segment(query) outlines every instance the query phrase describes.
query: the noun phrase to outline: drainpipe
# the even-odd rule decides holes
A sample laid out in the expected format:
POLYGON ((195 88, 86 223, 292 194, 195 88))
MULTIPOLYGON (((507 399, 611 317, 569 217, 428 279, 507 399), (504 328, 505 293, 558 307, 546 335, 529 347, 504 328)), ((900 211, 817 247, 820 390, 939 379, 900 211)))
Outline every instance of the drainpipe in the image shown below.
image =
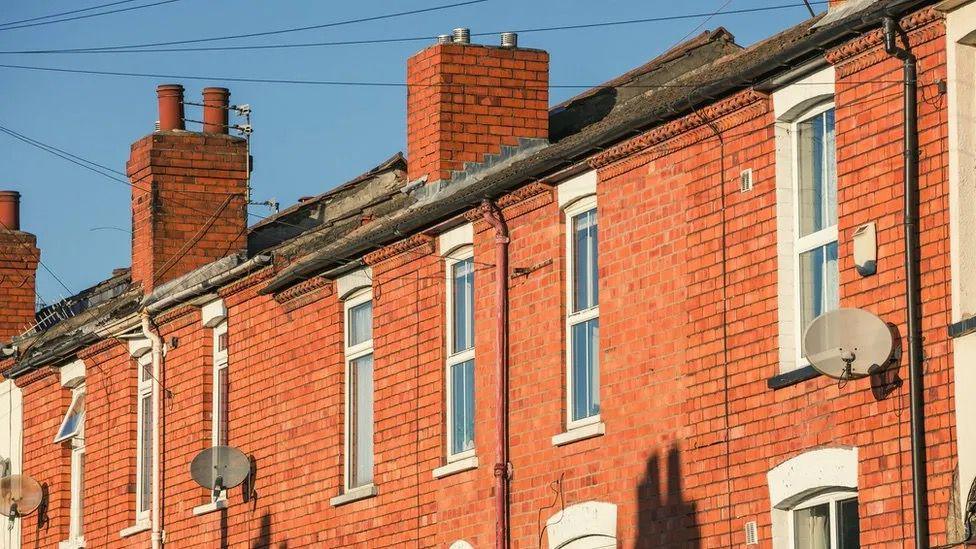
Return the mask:
POLYGON ((141 324, 143 335, 151 341, 152 364, 152 406, 153 414, 152 431, 153 457, 151 469, 151 489, 152 493, 151 512, 151 539, 152 549, 160 549, 163 544, 163 532, 161 526, 161 462, 162 454, 160 446, 161 416, 161 398, 159 382, 161 378, 161 368, 163 356, 163 345, 161 337, 152 330, 150 314, 144 310, 141 316, 141 324))
POLYGON ((496 405, 496 431, 497 437, 496 460, 494 467, 494 476, 496 480, 496 549, 508 549, 510 540, 509 511, 509 482, 511 474, 511 466, 509 462, 509 436, 508 423, 509 407, 508 384, 509 365, 508 348, 508 251, 510 240, 507 227, 497 206, 485 199, 480 208, 485 221, 495 229, 496 259, 495 263, 496 279, 496 405))
POLYGON ((885 51, 903 62, 904 92, 903 122, 904 133, 904 228, 909 374, 912 474, 914 517, 914 545, 916 549, 928 549, 929 545, 925 435, 922 366, 924 355, 922 346, 919 257, 920 253, 918 221, 919 216, 918 163, 919 150, 917 124, 917 71, 916 58, 908 49, 897 46, 896 40, 900 30, 893 17, 886 16, 883 23, 885 51))

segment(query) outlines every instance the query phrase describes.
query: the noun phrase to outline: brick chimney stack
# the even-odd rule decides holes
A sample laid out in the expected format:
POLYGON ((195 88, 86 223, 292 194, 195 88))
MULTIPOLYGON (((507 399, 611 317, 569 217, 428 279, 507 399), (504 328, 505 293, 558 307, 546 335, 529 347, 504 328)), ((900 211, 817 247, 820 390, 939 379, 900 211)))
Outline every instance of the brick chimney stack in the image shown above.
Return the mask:
POLYGON ((412 181, 426 175, 428 183, 450 179, 452 171, 464 169, 465 162, 482 162, 486 155, 500 153, 501 147, 519 145, 519 138, 548 139, 548 85, 549 57, 546 51, 515 47, 516 39, 510 32, 502 46, 468 44, 469 31, 456 28, 453 37, 444 34, 437 43, 412 56, 407 63, 407 82, 408 86, 407 123, 408 177, 412 181))
POLYGON ((201 133, 184 130, 183 87, 175 84, 158 85, 159 129, 135 142, 131 147, 127 170, 132 185, 132 278, 148 294, 157 286, 214 261, 246 249, 246 190, 249 164, 245 139, 228 135, 226 126, 229 92, 223 88, 204 89, 204 127, 201 133))
POLYGON ((20 194, 15 191, 0 191, 0 342, 8 342, 12 337, 23 333, 25 329, 34 323, 36 295, 36 270, 41 252, 36 246, 36 236, 20 230, 20 194))

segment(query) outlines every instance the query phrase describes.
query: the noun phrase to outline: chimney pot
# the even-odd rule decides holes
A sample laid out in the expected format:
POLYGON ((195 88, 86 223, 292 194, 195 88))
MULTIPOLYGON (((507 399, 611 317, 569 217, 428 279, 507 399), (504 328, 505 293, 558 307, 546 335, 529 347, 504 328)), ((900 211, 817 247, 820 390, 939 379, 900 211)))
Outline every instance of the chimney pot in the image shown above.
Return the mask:
POLYGON ((503 32, 500 37, 501 39, 501 47, 510 48, 516 48, 518 45, 518 37, 517 33, 513 32, 503 32))
POLYGON ((160 131, 181 130, 185 129, 184 120, 184 110, 183 99, 184 89, 182 85, 176 84, 162 84, 157 87, 157 91, 159 114, 159 127, 160 131))
POLYGON ((20 231, 20 193, 16 191, 0 191, 0 229, 5 229, 13 231, 20 231))
POLYGON ((453 42, 453 36, 450 34, 441 34, 437 36, 437 44, 449 44, 453 42))
POLYGON ((460 44, 470 44, 470 28, 460 27, 453 29, 453 42, 460 44))
POLYGON ((203 133, 228 134, 229 106, 229 102, 230 92, 227 88, 217 87, 208 87, 203 89, 203 133))

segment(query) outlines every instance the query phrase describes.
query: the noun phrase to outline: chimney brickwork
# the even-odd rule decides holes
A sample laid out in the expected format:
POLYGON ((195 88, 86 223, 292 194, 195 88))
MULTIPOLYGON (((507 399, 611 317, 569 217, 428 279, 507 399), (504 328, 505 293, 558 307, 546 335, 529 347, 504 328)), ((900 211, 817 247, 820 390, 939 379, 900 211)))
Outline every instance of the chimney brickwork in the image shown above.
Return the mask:
MULTIPOLYGON (((215 133, 197 133, 175 129, 155 132, 132 144, 127 170, 132 184, 132 278, 134 283, 141 283, 144 292, 149 293, 158 285, 183 275, 207 264, 246 248, 246 190, 249 166, 247 145, 244 139, 227 135, 225 127, 215 133)), ((172 85, 160 87, 160 119, 166 119, 162 92, 172 93, 172 85)), ((167 94, 166 101, 172 103, 167 94)))
POLYGON ((502 147, 518 145, 519 138, 548 139, 548 81, 549 57, 547 52, 538 50, 451 43, 439 43, 419 52, 407 61, 408 100, 407 117, 408 178, 413 181, 427 174, 429 182, 450 179, 452 171, 464 169, 465 162, 482 162, 486 155, 499 153, 502 147))
POLYGON ((13 337, 24 332, 35 321, 36 283, 36 270, 39 260, 40 252, 36 245, 36 236, 20 230, 19 215, 19 203, 20 195, 15 191, 0 191, 0 342, 7 342, 13 337))

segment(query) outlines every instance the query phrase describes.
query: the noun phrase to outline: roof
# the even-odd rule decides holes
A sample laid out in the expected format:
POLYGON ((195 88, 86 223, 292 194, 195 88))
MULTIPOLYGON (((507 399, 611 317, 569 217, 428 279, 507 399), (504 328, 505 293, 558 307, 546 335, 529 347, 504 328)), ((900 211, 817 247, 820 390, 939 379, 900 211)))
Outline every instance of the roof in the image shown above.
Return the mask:
MULTIPOLYGON (((526 143, 473 168, 456 173, 450 182, 429 195, 404 193, 406 162, 399 153, 361 175, 329 191, 295 205, 249 228, 248 257, 267 250, 292 262, 262 289, 263 294, 275 292, 327 269, 348 263, 351 259, 452 218, 479 203, 574 164, 623 139, 682 116, 699 107, 765 81, 822 55, 823 50, 878 24, 885 13, 902 13, 932 2, 924 0, 878 0, 872 3, 859 2, 830 20, 819 15, 745 49, 735 45, 730 34, 722 28, 701 34, 639 67, 554 107, 550 112, 550 141, 526 143)), ((24 340, 32 352, 9 373, 22 374, 27 368, 58 357, 97 338, 97 328, 138 306, 142 296, 131 289, 126 271, 70 299, 84 295, 110 297, 88 299, 71 318, 57 322, 24 340)), ((178 279, 173 290, 225 266, 212 264, 178 279)), ((227 264, 240 265, 241 258, 227 264)))

